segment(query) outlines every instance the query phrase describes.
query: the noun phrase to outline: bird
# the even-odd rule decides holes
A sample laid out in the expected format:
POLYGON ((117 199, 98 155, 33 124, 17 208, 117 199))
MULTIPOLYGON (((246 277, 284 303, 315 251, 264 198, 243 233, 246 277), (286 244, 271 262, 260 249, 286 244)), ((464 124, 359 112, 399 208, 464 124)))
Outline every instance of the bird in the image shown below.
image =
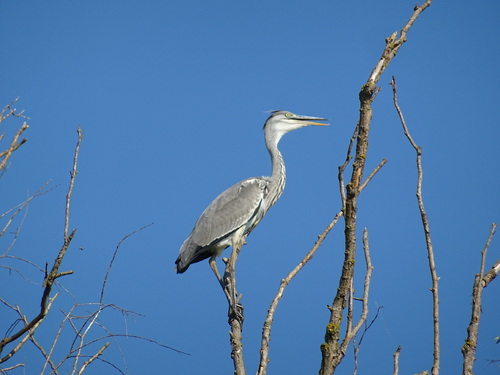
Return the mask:
POLYGON ((197 221, 191 233, 181 246, 178 257, 175 262, 177 274, 184 273, 191 264, 199 262, 209 258, 209 264, 218 280, 223 285, 216 263, 216 257, 221 255, 222 251, 231 245, 234 251, 236 246, 241 246, 244 242, 246 237, 259 223, 267 212, 277 201, 283 192, 285 186, 286 174, 284 160, 278 148, 279 141, 288 132, 311 125, 328 125, 326 118, 298 115, 282 110, 277 110, 271 112, 264 126, 265 143, 271 158, 272 170, 271 177, 255 177, 249 178, 235 184, 217 196, 203 212, 197 221))

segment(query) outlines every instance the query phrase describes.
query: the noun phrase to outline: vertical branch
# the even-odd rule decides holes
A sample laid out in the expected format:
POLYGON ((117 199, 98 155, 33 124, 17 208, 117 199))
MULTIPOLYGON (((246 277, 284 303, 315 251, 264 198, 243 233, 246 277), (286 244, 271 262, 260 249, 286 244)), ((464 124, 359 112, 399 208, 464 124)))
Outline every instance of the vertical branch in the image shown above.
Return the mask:
POLYGON ((402 125, 404 133, 411 145, 416 150, 417 178, 417 189, 416 194, 424 232, 428 257, 429 267, 431 276, 432 284, 431 290, 433 298, 433 322, 434 340, 433 351, 434 359, 432 369, 432 375, 439 375, 440 357, 439 309, 439 301, 438 282, 439 278, 437 275, 435 263, 429 223, 425 209, 422 194, 422 179, 423 175, 422 166, 422 154, 421 147, 416 144, 410 135, 401 110, 398 104, 397 95, 397 90, 395 77, 393 75, 391 83, 393 91, 393 101, 402 125))
POLYGON ((361 107, 358 128, 356 144, 356 154, 354 159, 352 176, 350 181, 346 187, 346 192, 344 212, 345 224, 344 234, 345 238, 345 246, 344 261, 337 291, 330 309, 330 318, 326 328, 325 341, 321 346, 322 358, 320 373, 322 375, 332 374, 345 355, 340 349, 338 344, 341 338, 340 332, 340 327, 343 319, 343 315, 354 274, 354 269, 356 249, 356 232, 357 198, 359 194, 366 157, 368 149, 368 139, 372 113, 371 104, 375 90, 375 85, 371 86, 365 85, 360 94, 361 107))
MULTIPOLYGON (((373 269, 369 249, 368 232, 365 227, 363 234, 363 247, 365 255, 366 268, 367 268, 365 276, 364 289, 362 301, 362 313, 360 318, 354 329, 346 334, 346 338, 342 344, 345 345, 344 342, 348 343, 347 338, 351 335, 355 336, 361 327, 361 326, 365 324, 368 314, 368 301, 371 278, 373 269)), ((363 341, 365 335, 377 318, 378 318, 379 312, 382 306, 380 306, 371 322, 366 326, 362 333, 358 344, 354 343, 354 368, 353 375, 357 374, 359 350, 363 341)))
POLYGON ((393 355, 394 359, 393 364, 394 372, 393 370, 393 375, 398 375, 399 373, 399 356, 402 348, 400 347, 402 346, 398 346, 398 347, 394 353, 393 355))
POLYGON ((495 233, 497 225, 493 223, 486 243, 481 253, 481 263, 479 273, 476 275, 473 286, 472 303, 472 311, 471 320, 467 330, 468 336, 462 348, 462 353, 464 358, 462 375, 473 375, 473 365, 475 361, 475 353, 478 340, 478 334, 481 311, 482 299, 482 291, 488 284, 498 273, 500 269, 500 259, 486 275, 484 273, 486 259, 486 255, 492 239, 495 233), (492 277, 489 275, 495 275, 492 277))
POLYGON ((238 242, 232 244, 232 252, 229 260, 225 260, 226 265, 222 283, 222 286, 228 302, 229 307, 228 312, 228 322, 231 328, 230 334, 231 354, 234 366, 234 375, 245 375, 246 373, 243 356, 242 335, 242 330, 244 318, 244 308, 239 302, 241 297, 236 290, 236 262, 241 248, 245 242, 245 236, 242 236, 238 242))
MULTIPOLYGON (((363 297, 360 299, 350 295, 349 299, 351 305, 353 300, 361 300, 362 304, 362 308, 361 315, 357 323, 353 327, 352 316, 351 317, 352 311, 348 311, 348 318, 346 334, 340 345, 339 351, 345 353, 347 350, 348 346, 357 334, 361 328, 366 322, 369 310, 368 306, 370 285, 373 271, 371 260, 368 237, 368 231, 365 227, 363 234, 363 247, 365 258, 366 270, 363 291, 363 297)), ((358 346, 359 347, 363 341, 364 335, 374 322, 377 319, 380 308, 380 306, 375 316, 371 323, 366 328, 361 336, 358 346)), ((350 294, 354 293, 353 287, 351 287, 350 294)), ((349 310, 352 310, 352 306, 349 306, 349 310)))

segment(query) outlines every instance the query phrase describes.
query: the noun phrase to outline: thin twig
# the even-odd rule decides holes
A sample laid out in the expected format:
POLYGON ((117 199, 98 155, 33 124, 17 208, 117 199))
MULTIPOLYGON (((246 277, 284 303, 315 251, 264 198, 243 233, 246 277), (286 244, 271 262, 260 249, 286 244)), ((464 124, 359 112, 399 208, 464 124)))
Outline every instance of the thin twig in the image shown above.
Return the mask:
POLYGON ((0 373, 5 374, 9 371, 13 370, 19 367, 25 367, 25 364, 21 363, 18 363, 18 364, 5 368, 0 369, 0 373))
POLYGON ((70 203, 74 186, 74 183, 76 178, 76 174, 78 173, 77 169, 77 165, 79 152, 81 142, 83 138, 83 132, 79 126, 77 130, 78 137, 77 144, 76 144, 72 170, 70 172, 70 182, 68 192, 66 198, 65 214, 64 237, 64 241, 66 242, 68 238, 69 227, 70 211, 70 203))
POLYGON ((18 97, 15 99, 10 103, 4 107, 0 113, 0 123, 2 122, 7 118, 11 116, 28 119, 30 118, 24 115, 24 110, 22 110, 18 113, 16 108, 11 107, 21 98, 19 97, 18 97))
POLYGON ((105 276, 102 285, 101 289, 101 293, 99 303, 102 304, 104 299, 104 294, 108 278, 114 262, 115 260, 121 245, 123 242, 133 235, 153 225, 153 223, 150 223, 124 236, 118 243, 116 247, 112 257, 105 276))
POLYGON ((109 333, 104 336, 92 340, 85 344, 86 347, 90 345, 105 339, 112 338, 117 338, 121 337, 135 339, 148 342, 154 344, 163 348, 171 350, 179 354, 190 356, 192 355, 190 353, 179 350, 167 345, 161 343, 155 340, 146 337, 135 335, 127 334, 123 334, 109 333))
MULTIPOLYGON (((370 253, 368 237, 368 230, 365 228, 363 232, 363 247, 365 258, 366 269, 363 292, 362 303, 362 309, 360 318, 353 328, 347 331, 343 340, 340 346, 339 351, 345 354, 350 343, 354 338, 365 323, 368 315, 369 310, 368 306, 370 285, 373 269, 370 253)), ((348 327, 352 327, 352 316, 351 316, 347 325, 348 327)), ((365 331, 373 324, 378 315, 379 308, 375 317, 375 318, 365 331)), ((363 334, 359 344, 361 343, 364 333, 363 334)), ((353 292, 351 289, 351 295, 353 292)))
MULTIPOLYGON (((14 341, 25 333, 27 333, 8 354, 1 358, 0 359, 0 364, 8 360, 18 352, 21 348, 30 338, 41 323, 43 319, 40 319, 33 324, 32 325, 30 321, 30 328, 22 334, 18 336, 15 340, 9 341, 10 342, 14 341)), ((53 301, 57 298, 57 294, 55 296, 49 299, 45 307, 47 311, 51 308, 53 301)), ((16 311, 22 316, 22 315, 18 307, 16 311)), ((22 330, 29 325, 26 323, 25 326, 19 332, 24 331, 22 330)), ((14 335, 10 337, 17 336, 14 335)))
MULTIPOLYGON (((46 369, 47 365, 50 365, 52 369, 52 373, 57 373, 57 370, 61 363, 58 365, 54 367, 54 364, 48 361, 52 362, 51 359, 57 343, 62 332, 64 326, 68 318, 69 314, 70 313, 64 315, 64 317, 60 324, 48 353, 44 364, 41 373, 44 374, 46 369)), ((74 306, 71 308, 74 309, 74 306)), ((59 310, 62 312, 62 309, 59 310)))
POLYGON ((83 373, 88 365, 89 365, 96 359, 100 356, 102 355, 102 354, 107 348, 110 344, 111 343, 107 342, 101 347, 97 353, 96 353, 86 361, 84 362, 82 366, 78 372, 78 375, 84 374, 83 373))
POLYGON ((423 177, 422 158, 422 152, 421 147, 417 145, 411 136, 398 103, 396 81, 393 75, 391 83, 393 91, 393 101, 405 134, 411 145, 416 150, 417 178, 417 185, 416 194, 424 232, 428 258, 430 274, 431 274, 432 286, 431 290, 433 298, 433 337, 434 341, 433 350, 433 355, 434 359, 432 369, 432 375, 438 375, 440 364, 440 341, 439 318, 439 297, 438 284, 439 278, 437 274, 435 262, 429 222, 425 209, 422 193, 422 181, 423 177))
POLYGON ((338 175, 339 187, 342 204, 342 209, 345 210, 346 199, 345 186, 343 174, 350 161, 352 158, 351 154, 353 146, 358 134, 359 125, 357 125, 354 130, 353 134, 350 139, 346 154, 346 158, 343 164, 338 167, 338 175))
POLYGON ((370 174, 366 179, 361 185, 360 187, 360 191, 362 191, 368 184, 371 180, 380 170, 387 162, 387 159, 384 158, 379 164, 370 174))
POLYGON ((368 325, 367 326, 365 322, 365 327, 362 333, 360 338, 359 343, 353 345, 354 353, 354 361, 355 365, 353 373, 353 375, 357 374, 358 363, 358 359, 359 351, 365 335, 378 318, 380 310, 381 308, 382 310, 383 306, 379 306, 374 317, 368 325))
MULTIPOLYGON (((35 339, 34 335, 30 336, 30 340, 38 349, 41 353, 42 355, 45 359, 45 363, 49 364, 52 370, 52 373, 58 375, 58 370, 57 372, 56 367, 52 360, 50 356, 45 350, 41 344, 35 339)), ((26 325, 28 323, 26 319, 23 317, 26 325)), ((45 373, 42 369, 41 374, 45 373)), ((45 369, 45 364, 44 367, 45 369)))

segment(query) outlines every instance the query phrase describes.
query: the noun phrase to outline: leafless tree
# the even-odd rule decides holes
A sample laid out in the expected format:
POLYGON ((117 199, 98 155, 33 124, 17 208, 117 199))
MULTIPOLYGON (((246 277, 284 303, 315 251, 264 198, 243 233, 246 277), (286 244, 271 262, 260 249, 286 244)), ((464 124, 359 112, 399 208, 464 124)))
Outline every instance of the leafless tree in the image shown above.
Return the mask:
MULTIPOLYGON (((61 277, 73 274, 71 270, 61 272, 62 263, 76 233, 76 229, 70 229, 70 215, 71 201, 76 179, 79 152, 83 137, 83 131, 78 127, 73 163, 70 173, 70 179, 65 201, 65 211, 63 233, 63 242, 51 266, 40 267, 30 260, 11 254, 12 247, 19 235, 24 218, 23 216, 14 232, 13 239, 0 255, 0 260, 10 259, 36 268, 43 277, 39 313, 29 319, 17 303, 12 303, 0 296, 1 307, 5 310, 13 312, 15 317, 5 336, 0 341, 0 364, 9 363, 8 367, 0 367, 0 373, 8 373, 12 370, 25 366, 25 363, 19 362, 12 364, 20 350, 30 341, 44 357, 39 374, 48 372, 52 374, 68 373, 68 365, 70 374, 83 374, 93 362, 100 361, 119 373, 124 373, 119 366, 105 359, 103 355, 109 345, 120 346, 116 339, 120 337, 142 340, 183 354, 187 354, 148 338, 127 333, 123 334, 110 331, 104 324, 101 315, 107 310, 126 316, 139 315, 104 301, 106 287, 112 267, 122 243, 131 236, 151 225, 145 226, 125 236, 118 242, 103 280, 98 303, 78 303, 74 297, 74 302, 66 311, 64 306, 60 306, 61 318, 57 332, 42 332, 45 338, 55 333, 50 347, 44 347, 37 338, 37 334, 40 330, 40 326, 52 309, 60 293, 52 293, 55 286, 69 294, 67 290, 58 281, 61 277), (68 330, 64 328, 69 326, 73 343, 68 347, 61 343, 61 339, 68 330), (58 351, 59 355, 56 356, 56 347, 61 347, 58 351)), ((34 194, 21 203, 3 213, 0 218, 4 222, 0 231, 0 240, 8 232, 22 213, 26 214, 28 205, 36 198, 54 189, 47 183, 34 194)), ((16 150, 25 143, 26 139, 20 140, 20 136, 28 127, 27 123, 23 122, 4 151, 0 153, 0 171, 7 168, 9 159, 16 150)), ((26 118, 22 112, 18 112, 13 106, 17 99, 4 108, 0 115, 0 123, 12 116, 26 118)), ((0 264, 1 269, 24 276, 23 272, 18 268, 0 264)), ((4 319, 2 324, 9 324, 8 320, 4 319)))

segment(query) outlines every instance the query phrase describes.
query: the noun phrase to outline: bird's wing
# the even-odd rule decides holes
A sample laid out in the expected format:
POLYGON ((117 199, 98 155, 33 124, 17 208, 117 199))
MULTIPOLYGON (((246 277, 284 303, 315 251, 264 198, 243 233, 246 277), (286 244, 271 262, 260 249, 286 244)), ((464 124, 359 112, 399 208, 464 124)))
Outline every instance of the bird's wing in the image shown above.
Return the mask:
POLYGON ((200 246, 207 246, 219 239, 231 233, 243 225, 252 222, 260 207, 264 198, 267 194, 267 189, 268 181, 263 178, 250 178, 233 185, 222 193, 207 207, 198 220, 191 234, 191 239, 200 246))

